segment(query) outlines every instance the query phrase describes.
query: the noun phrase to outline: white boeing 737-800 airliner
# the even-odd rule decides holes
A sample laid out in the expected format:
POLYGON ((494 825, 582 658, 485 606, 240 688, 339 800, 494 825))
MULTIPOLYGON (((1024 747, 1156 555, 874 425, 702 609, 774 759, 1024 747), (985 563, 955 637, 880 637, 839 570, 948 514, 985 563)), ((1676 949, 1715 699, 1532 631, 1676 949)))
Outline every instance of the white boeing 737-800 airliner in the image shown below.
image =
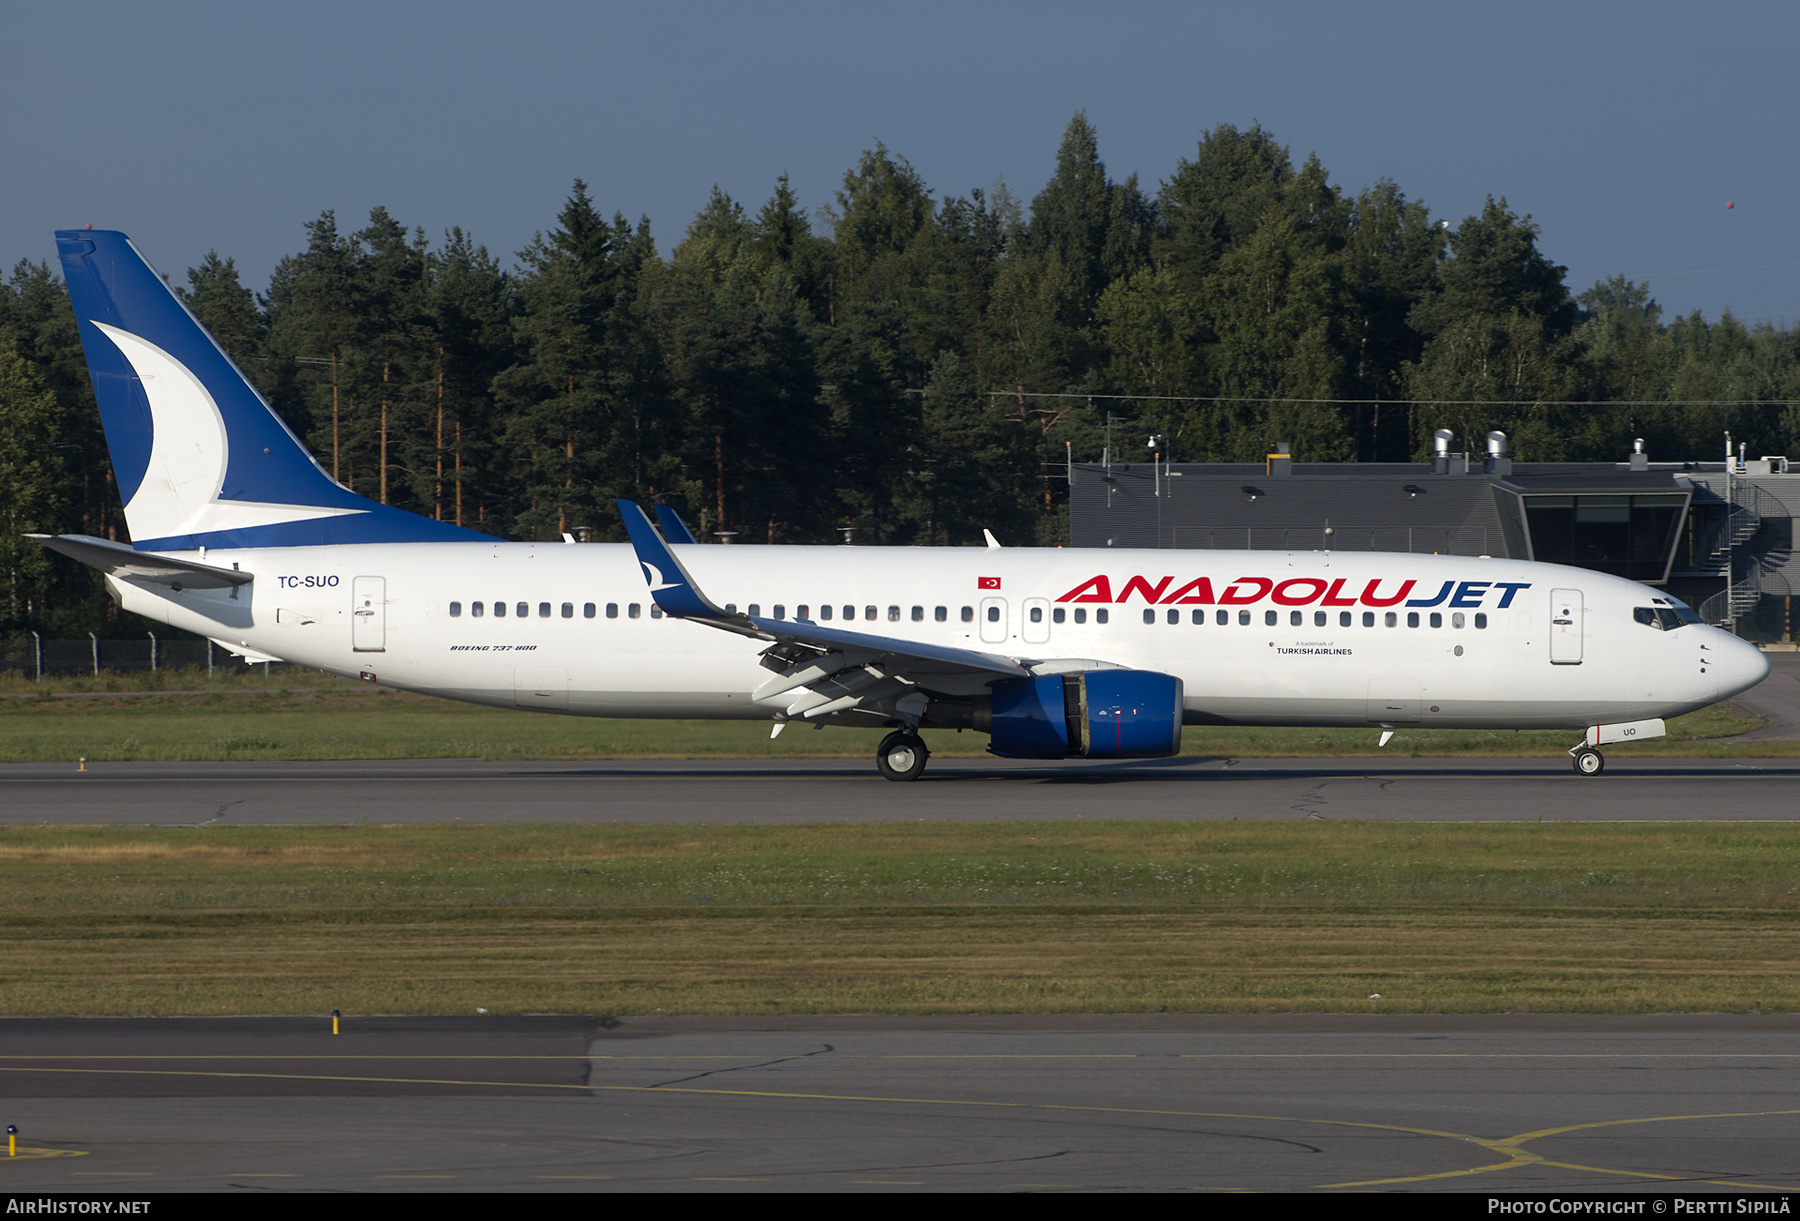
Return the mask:
POLYGON ((449 698, 570 715, 758 719, 889 728, 876 757, 888 779, 915 779, 927 762, 920 727, 963 727, 990 734, 993 754, 1024 758, 1166 757, 1177 753, 1183 724, 1360 726, 1389 735, 1399 726, 1586 730, 1571 754, 1580 773, 1601 771, 1600 745, 1662 735, 1664 720, 1750 688, 1769 671, 1760 652, 1643 584, 1579 569, 1506 560, 1382 553, 698 546, 671 511, 621 503, 632 545, 512 544, 366 500, 330 479, 121 233, 83 230, 56 234, 133 543, 64 535, 38 541, 102 571, 125 609, 209 637, 251 660, 278 659, 449 698))

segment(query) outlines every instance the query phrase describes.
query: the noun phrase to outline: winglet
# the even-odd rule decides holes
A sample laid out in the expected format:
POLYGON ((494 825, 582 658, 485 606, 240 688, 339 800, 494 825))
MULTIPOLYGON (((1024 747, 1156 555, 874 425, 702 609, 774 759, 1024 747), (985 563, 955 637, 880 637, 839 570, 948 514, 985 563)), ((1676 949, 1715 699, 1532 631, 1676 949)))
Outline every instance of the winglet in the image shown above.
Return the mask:
POLYGON ((615 502, 620 510, 637 557, 644 571, 655 605, 665 613, 674 617, 726 621, 735 621, 737 617, 730 615, 705 597, 680 562, 673 555, 661 534, 640 505, 625 499, 615 502))
POLYGON ((678 544, 694 544, 698 541, 678 515, 673 507, 658 503, 653 506, 660 531, 668 541, 678 544))

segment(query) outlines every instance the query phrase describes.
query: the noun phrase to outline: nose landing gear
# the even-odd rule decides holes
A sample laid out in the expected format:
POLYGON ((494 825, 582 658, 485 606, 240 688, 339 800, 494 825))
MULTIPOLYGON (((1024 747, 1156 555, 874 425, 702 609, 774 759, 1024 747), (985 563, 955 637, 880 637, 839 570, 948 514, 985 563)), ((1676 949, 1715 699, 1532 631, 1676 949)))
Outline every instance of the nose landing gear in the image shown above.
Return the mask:
POLYGON ((876 760, 878 770, 885 779, 892 781, 913 781, 921 775, 929 758, 929 752, 921 738, 911 730, 903 729, 889 734, 879 743, 876 760))
POLYGON ((1600 774, 1604 767, 1604 758, 1598 750, 1585 744, 1570 751, 1574 770, 1580 775, 1591 776, 1600 774))

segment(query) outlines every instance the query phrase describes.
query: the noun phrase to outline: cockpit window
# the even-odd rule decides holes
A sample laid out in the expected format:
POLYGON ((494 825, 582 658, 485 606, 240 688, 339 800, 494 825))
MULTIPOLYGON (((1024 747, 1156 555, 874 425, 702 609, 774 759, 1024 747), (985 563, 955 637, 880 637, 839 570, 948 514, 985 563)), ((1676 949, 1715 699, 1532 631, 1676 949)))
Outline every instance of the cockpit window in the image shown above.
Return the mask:
POLYGON ((1680 608, 1687 613, 1685 617, 1674 609, 1660 607, 1634 607, 1633 617, 1636 622, 1658 630, 1671 631, 1691 622, 1699 622, 1698 616, 1686 607, 1680 608))

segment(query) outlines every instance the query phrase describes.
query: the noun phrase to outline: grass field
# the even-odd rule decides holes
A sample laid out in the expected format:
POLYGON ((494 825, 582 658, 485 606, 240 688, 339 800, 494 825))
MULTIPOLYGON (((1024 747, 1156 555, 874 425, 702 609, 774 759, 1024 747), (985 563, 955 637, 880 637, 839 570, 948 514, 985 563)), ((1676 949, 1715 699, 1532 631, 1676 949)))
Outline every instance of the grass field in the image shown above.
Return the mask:
MULTIPOLYGON (((819 730, 795 725, 771 742, 768 722, 624 721, 569 717, 482 707, 366 687, 316 674, 225 671, 209 685, 203 669, 32 683, 13 676, 1 683, 0 761, 427 758, 446 757, 535 760, 621 758, 768 757, 870 757, 877 734, 835 727, 819 730)), ((1494 756, 1560 757, 1579 736, 1570 732, 1401 730, 1386 748, 1377 747, 1377 730, 1257 729, 1190 727, 1183 732, 1184 755, 1209 757, 1494 756)), ((1619 756, 1771 757, 1800 754, 1800 743, 1728 741, 1761 722, 1725 704, 1671 722, 1669 738, 1608 748, 1619 756)), ((928 730, 927 743, 939 757, 984 757, 987 739, 983 735, 928 730)))
MULTIPOLYGON (((1800 999, 1800 826, 1292 823, 604 827, 0 828, 0 1014, 494 1013, 1145 1012, 1796 1011, 1800 999)), ((0 760, 738 757, 868 755, 874 734, 794 728, 770 743, 765 723, 600 721, 473 707, 298 674, 165 672, 46 685, 1 681, 0 760)), ((1401 732, 1383 753, 1369 731, 1187 729, 1184 753, 1210 756, 1561 755, 1571 734, 1401 732)), ((1793 755, 1800 744, 1729 742, 1759 722, 1725 705, 1673 722, 1669 739, 1616 749, 1618 755, 1793 755)), ((937 754, 982 756, 983 736, 930 733, 937 754)))
POLYGON ((668 827, 574 826, 193 829, 188 830, 0 828, 1 1014, 113 1014, 571 1012, 644 1013, 1790 1011, 1800 1008, 1800 826, 1359 824, 1300 822, 668 827))

